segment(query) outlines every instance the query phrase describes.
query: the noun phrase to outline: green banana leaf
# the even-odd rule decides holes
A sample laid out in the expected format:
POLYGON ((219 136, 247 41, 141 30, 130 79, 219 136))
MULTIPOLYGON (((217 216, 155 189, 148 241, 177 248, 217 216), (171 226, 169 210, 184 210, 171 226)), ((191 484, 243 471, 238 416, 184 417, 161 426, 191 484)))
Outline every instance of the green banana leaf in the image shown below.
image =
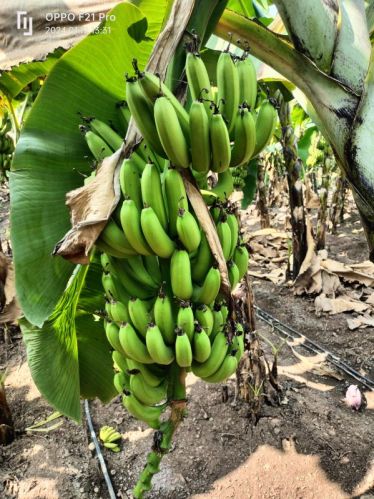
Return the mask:
POLYGON ((81 120, 78 113, 88 116, 94 116, 118 126, 116 103, 125 97, 124 73, 132 71, 132 59, 137 57, 140 68, 144 68, 171 4, 166 0, 156 3, 148 1, 138 2, 139 8, 129 3, 120 3, 110 13, 116 20, 103 23, 97 34, 90 35, 62 56, 54 66, 47 78, 26 121, 18 143, 10 177, 12 242, 16 272, 16 282, 17 294, 27 321, 39 327, 51 315, 75 267, 61 258, 51 256, 55 245, 70 228, 69 213, 65 205, 65 193, 82 185, 85 174, 91 173, 90 154, 78 129, 81 120), (139 40, 139 32, 144 33, 139 40))
POLYGON ((42 61, 34 61, 27 63, 22 63, 8 71, 2 72, 0 76, 0 90, 11 99, 12 99, 18 95, 24 87, 33 81, 37 78, 48 74, 60 57, 64 54, 65 50, 61 48, 57 48, 42 61))
POLYGON ((50 318, 40 330, 25 319, 20 322, 32 376, 41 393, 58 411, 77 421, 81 419, 80 397, 89 398, 99 397, 103 402, 108 402, 115 394, 113 383, 113 369, 109 343, 106 338, 102 320, 91 312, 104 309, 104 299, 102 289, 99 294, 91 290, 91 296, 87 295, 88 283, 99 282, 101 275, 100 264, 95 263, 88 266, 77 266, 77 270, 50 318))

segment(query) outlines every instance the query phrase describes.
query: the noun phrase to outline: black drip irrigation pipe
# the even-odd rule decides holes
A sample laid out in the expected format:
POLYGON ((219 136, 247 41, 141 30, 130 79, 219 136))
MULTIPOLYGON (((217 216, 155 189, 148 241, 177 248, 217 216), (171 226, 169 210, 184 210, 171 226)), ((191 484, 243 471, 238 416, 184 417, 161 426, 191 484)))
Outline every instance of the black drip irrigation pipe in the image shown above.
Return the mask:
POLYGON ((319 354, 322 353, 326 355, 326 360, 328 361, 341 371, 358 381, 367 388, 372 391, 374 391, 374 381, 362 375, 344 361, 340 359, 340 357, 321 346, 301 333, 283 323, 266 312, 259 307, 254 305, 257 317, 271 326, 272 328, 277 330, 285 337, 293 340, 302 338, 303 342, 297 345, 303 347, 311 352, 319 354))
POLYGON ((92 420, 90 412, 88 400, 85 400, 84 403, 86 418, 93 443, 94 443, 96 452, 100 465, 107 487, 110 499, 117 499, 107 468, 99 443, 97 439, 95 431, 93 427, 92 420))

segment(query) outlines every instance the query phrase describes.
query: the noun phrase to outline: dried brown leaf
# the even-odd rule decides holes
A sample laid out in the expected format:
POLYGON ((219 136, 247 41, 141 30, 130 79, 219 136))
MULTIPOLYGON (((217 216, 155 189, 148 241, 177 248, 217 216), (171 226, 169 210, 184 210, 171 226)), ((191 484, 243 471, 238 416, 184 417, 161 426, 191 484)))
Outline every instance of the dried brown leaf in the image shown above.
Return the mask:
POLYGON ((358 328, 362 329, 370 326, 374 328, 374 318, 367 314, 353 318, 347 318, 347 322, 349 330, 354 330, 358 328))
POLYGON ((358 264, 349 266, 340 262, 331 259, 327 259, 321 262, 321 266, 341 277, 349 282, 356 282, 363 285, 368 286, 374 286, 374 264, 370 265, 370 266, 363 262, 365 264, 358 264))
POLYGON ((324 312, 328 312, 331 316, 339 313, 348 312, 363 312, 369 308, 369 306, 362 302, 351 299, 350 297, 346 295, 335 298, 328 298, 323 293, 317 297, 316 296, 315 302, 316 314, 319 315, 324 312))
POLYGON ((0 323, 15 322, 21 315, 21 311, 16 297, 14 268, 10 258, 0 252, 0 323))

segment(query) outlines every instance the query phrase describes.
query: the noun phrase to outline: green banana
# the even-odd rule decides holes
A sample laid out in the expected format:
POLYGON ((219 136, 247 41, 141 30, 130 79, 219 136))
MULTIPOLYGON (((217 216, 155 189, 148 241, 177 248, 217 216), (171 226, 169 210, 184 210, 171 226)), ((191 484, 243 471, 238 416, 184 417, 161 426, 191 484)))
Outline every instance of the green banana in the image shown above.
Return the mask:
MULTIPOLYGON (((213 95, 211 89, 210 79, 205 65, 200 55, 196 53, 189 52, 187 55, 185 68, 191 97, 193 101, 202 97, 202 93, 204 93, 204 97, 207 101, 204 105, 208 114, 210 113, 209 102, 213 100, 213 95)), ((190 120, 191 118, 191 112, 190 114, 190 120)))
POLYGON ((142 255, 151 255, 152 251, 145 239, 142 232, 140 218, 140 212, 133 200, 129 199, 125 199, 122 204, 122 207, 120 213, 120 218, 123 231, 127 239, 136 252, 142 255))
POLYGON ((237 245, 239 233, 239 225, 238 220, 234 213, 228 213, 227 216, 226 220, 228 225, 229 225, 231 233, 231 245, 229 254, 229 258, 233 258, 234 253, 237 245))
POLYGON ((235 120, 234 139, 234 143, 231 154, 230 166, 239 166, 249 161, 253 154, 256 142, 256 129, 254 119, 252 114, 246 107, 240 107, 235 120))
POLYGON ((210 108, 208 109, 209 115, 207 115, 207 111, 204 105, 204 103, 198 100, 193 102, 190 109, 190 129, 191 153, 192 169, 198 172, 207 173, 210 168, 211 158, 210 133, 209 121, 211 114, 210 108))
POLYGON ((227 321, 229 313, 229 311, 227 305, 223 304, 222 306, 221 304, 221 311, 223 323, 225 325, 227 321))
POLYGON ((133 327, 130 323, 126 323, 120 326, 119 333, 119 340, 123 350, 126 356, 138 362, 145 364, 153 364, 154 362, 149 353, 146 346, 140 338, 133 327))
POLYGON ((141 179, 141 192, 144 205, 146 205, 152 208, 156 214, 163 228, 167 230, 168 223, 161 183, 160 175, 157 166, 153 163, 147 163, 144 169, 141 179))
POLYGON ((248 268, 249 259, 249 255, 248 251, 245 246, 241 245, 237 246, 234 252, 233 259, 239 270, 239 280, 241 280, 247 272, 248 268))
POLYGON ((159 403, 167 398, 167 385, 165 381, 158 386, 157 387, 153 387, 147 384, 141 373, 131 375, 130 380, 130 390, 137 400, 146 405, 151 406, 159 403))
POLYGON ((139 73, 139 81, 143 90, 153 104, 161 95, 166 97, 173 106, 178 118, 180 125, 187 140, 188 140, 189 130, 189 117, 187 112, 168 87, 162 82, 158 76, 148 72, 139 73))
POLYGON ((105 243, 121 253, 126 254, 128 256, 132 256, 136 254, 135 250, 133 249, 123 231, 119 227, 113 219, 110 219, 104 228, 100 235, 100 239, 105 243))
POLYGON ((125 258, 129 256, 128 252, 124 252, 117 249, 119 248, 114 248, 103 241, 103 240, 99 239, 95 242, 95 246, 101 251, 108 254, 109 256, 113 256, 120 259, 125 258))
POLYGON ((148 327, 148 325, 152 318, 148 311, 146 304, 138 298, 131 298, 128 304, 128 309, 131 321, 136 330, 145 338, 148 327))
POLYGON ((118 368, 119 370, 123 372, 127 372, 128 368, 128 365, 126 359, 119 351, 115 350, 112 353, 112 358, 114 363, 118 368))
POLYGON ((106 442, 102 445, 107 448, 108 448, 114 452, 120 452, 120 448, 117 443, 111 442, 106 442))
MULTIPOLYGON (((92 131, 86 131, 84 136, 89 149, 94 157, 97 161, 101 161, 105 158, 113 154, 113 151, 107 144, 104 140, 92 131)), ((82 130, 85 128, 83 126, 82 130)))
POLYGON ((210 336, 210 340, 213 341, 216 336, 219 332, 222 332, 224 327, 224 323, 220 304, 215 304, 213 308, 212 315, 213 313, 213 326, 212 331, 210 336))
POLYGON ((230 169, 228 169, 223 172, 218 174, 218 179, 217 184, 210 191, 217 197, 219 201, 226 201, 234 190, 233 178, 230 169))
POLYGON ((173 309, 171 301, 168 295, 161 289, 155 302, 153 311, 154 315, 154 319, 156 324, 159 328, 162 334, 165 341, 168 345, 173 345, 175 340, 175 333, 174 331, 175 323, 173 315, 173 309))
POLYGON ((109 314, 112 321, 118 324, 125 322, 128 322, 130 319, 127 304, 124 303, 119 301, 112 301, 110 304, 110 314, 109 314))
POLYGON ((146 335, 146 340, 147 348, 154 362, 163 365, 168 365, 172 363, 174 359, 174 353, 171 347, 167 346, 164 341, 162 334, 158 326, 154 323, 150 323, 147 330, 146 335))
POLYGON ((179 208, 180 209, 188 210, 188 201, 186 192, 181 174, 174 168, 168 167, 164 175, 165 194, 169 213, 169 231, 172 237, 177 236, 177 230, 176 226, 179 208))
POLYGON ((145 140, 156 153, 164 158, 165 154, 158 136, 154 118, 154 108, 153 104, 145 94, 139 82, 136 78, 128 78, 126 85, 126 96, 129 108, 138 128, 145 140))
POLYGON ((217 84, 218 90, 217 101, 218 103, 222 102, 221 107, 223 115, 228 125, 228 129, 229 135, 232 131, 234 126, 236 112, 238 108, 239 104, 240 91, 239 86, 239 77, 237 68, 230 53, 228 51, 224 51, 219 56, 217 64, 217 84))
POLYGON ((200 244, 201 240, 201 236, 199 226, 194 217, 190 212, 180 208, 178 214, 176 226, 177 230, 178 236, 180 240, 189 253, 196 251, 200 244))
POLYGON ((192 363, 192 349, 190 340, 188 336, 182 329, 177 329, 177 335, 175 343, 175 356, 177 364, 181 367, 190 367, 192 363))
POLYGON ((141 227, 145 238, 154 253, 161 258, 170 258, 174 251, 175 247, 175 243, 170 238, 162 226, 154 210, 150 206, 143 209, 141 213, 141 227))
POLYGON ((143 404, 139 401, 136 398, 131 392, 126 392, 123 397, 123 404, 130 414, 134 416, 137 419, 146 422, 151 428, 156 429, 160 429, 160 417, 166 406, 160 406, 154 407, 143 404))
POLYGON ((115 388, 119 394, 122 394, 124 390, 128 390, 129 388, 129 377, 126 373, 121 371, 114 374, 113 383, 115 388))
POLYGON ((221 281, 221 277, 218 268, 212 267, 207 274, 201 287, 196 287, 193 292, 193 301, 199 303, 209 305, 215 300, 218 294, 220 287, 221 281))
POLYGON ((108 300, 112 300, 119 301, 123 303, 127 303, 130 297, 123 287, 120 281, 114 276, 108 273, 104 272, 102 276, 102 283, 106 296, 108 300))
POLYGON ((162 278, 159 264, 157 255, 151 255, 149 256, 143 256, 143 259, 144 265, 147 271, 153 278, 156 283, 161 283, 162 278))
POLYGON ((193 362, 192 367, 192 372, 197 376, 202 378, 206 378, 214 374, 220 367, 226 355, 228 348, 227 338, 223 332, 218 333, 213 342, 210 355, 208 359, 203 363, 193 362))
POLYGON ((221 245, 224 257, 226 261, 230 258, 231 246, 231 232, 229 224, 228 225, 226 214, 222 215, 220 220, 217 224, 217 232, 221 245))
POLYGON ((162 146, 166 153, 166 157, 170 159, 171 163, 175 166, 184 168, 188 168, 190 163, 188 144, 184 134, 176 112, 171 102, 165 97, 158 97, 155 103, 154 110, 154 116, 157 130, 162 146))
POLYGON ((214 318, 212 310, 207 306, 207 305, 203 304, 197 307, 195 314, 196 319, 201 327, 205 331, 208 336, 210 336, 212 332, 214 323, 214 318))
POLYGON ((211 383, 216 383, 223 382, 233 374, 234 374, 237 368, 238 362, 235 355, 230 354, 226 356, 218 370, 213 374, 207 377, 203 377, 204 381, 211 383))
POLYGON ((239 270, 237 266, 233 260, 229 260, 227 265, 228 269, 229 280, 230 282, 232 292, 233 291, 238 283, 239 281, 239 270))
POLYGON ((121 353, 125 353, 121 345, 119 338, 119 327, 113 322, 106 321, 105 330, 108 341, 114 350, 116 350, 121 353))
POLYGON ((202 229, 201 234, 201 241, 196 255, 192 261, 191 270, 192 278, 195 282, 200 283, 204 280, 213 262, 213 256, 208 242, 204 231, 202 229))
POLYGON ((141 190, 140 179, 139 171, 136 163, 132 157, 131 158, 125 159, 122 164, 120 170, 120 185, 123 197, 131 199, 134 203, 139 210, 143 207, 142 200, 141 190))
POLYGON ((187 334, 188 340, 192 341, 194 331, 195 327, 193 310, 189 301, 181 301, 177 316, 177 327, 187 334))
POLYGON ((193 341, 193 357, 197 362, 202 363, 206 361, 209 357, 211 353, 211 343, 208 335, 204 329, 199 325, 197 325, 194 332, 193 341))
POLYGON ((152 387, 157 387, 162 383, 164 379, 163 375, 156 374, 151 370, 152 366, 147 366, 132 359, 127 359, 127 363, 129 367, 129 371, 140 371, 146 383, 152 387))
POLYGON ((153 297, 155 293, 155 287, 151 288, 138 281, 136 276, 125 260, 120 261, 112 257, 111 263, 113 271, 130 297, 137 297, 143 300, 148 299, 153 297))
POLYGON ((137 256, 129 257, 126 262, 133 272, 137 280, 144 285, 154 289, 158 289, 161 283, 161 278, 159 282, 157 282, 148 271, 144 265, 142 257, 139 255, 137 256))
POLYGON ((231 158, 231 151, 229 134, 222 116, 216 107, 210 121, 210 138, 212 154, 212 158, 211 167, 212 171, 220 173, 224 171, 229 167, 231 158))
POLYGON ((122 131, 125 137, 131 117, 131 113, 127 103, 124 99, 116 104, 116 107, 118 111, 118 115, 120 123, 121 123, 122 131))
POLYGON ((108 125, 104 122, 96 118, 83 118, 88 123, 91 130, 102 138, 109 146, 109 147, 115 151, 121 147, 123 143, 123 138, 119 135, 108 125))
POLYGON ((244 331, 242 330, 237 330, 234 338, 236 338, 237 342, 237 349, 236 358, 238 362, 239 364, 239 362, 242 357, 244 353, 245 348, 244 343, 244 331))
POLYGON ((187 252, 188 251, 176 249, 172 255, 170 265, 170 273, 171 285, 174 296, 182 300, 188 300, 192 297, 193 289, 191 275, 191 266, 189 256, 187 252))
POLYGON ((261 104, 257 117, 256 122, 256 144, 253 153, 252 157, 258 155, 266 146, 270 141, 273 135, 276 124, 277 117, 277 113, 272 103, 268 100, 264 100, 261 104))
POLYGON ((239 85, 239 103, 246 103, 252 111, 255 107, 257 95, 257 79, 256 70, 252 61, 250 57, 246 54, 237 61, 236 65, 238 73, 239 85))

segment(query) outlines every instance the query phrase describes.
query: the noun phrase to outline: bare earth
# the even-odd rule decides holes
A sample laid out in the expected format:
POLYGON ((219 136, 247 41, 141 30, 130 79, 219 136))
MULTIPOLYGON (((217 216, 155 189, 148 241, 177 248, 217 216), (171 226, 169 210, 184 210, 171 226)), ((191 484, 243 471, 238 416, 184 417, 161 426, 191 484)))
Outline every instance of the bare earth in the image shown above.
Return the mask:
MULTIPOLYGON (((240 402, 233 404, 234 380, 228 381, 230 401, 222 403, 222 387, 205 384, 191 375, 188 379, 188 416, 177 432, 174 449, 162 462, 161 471, 155 478, 150 498, 173 499, 337 499, 353 497, 374 498, 374 393, 367 393, 367 407, 358 413, 347 407, 343 400, 346 387, 354 381, 344 377, 340 380, 308 369, 308 364, 295 357, 289 347, 283 347, 279 360, 283 394, 280 406, 264 405, 257 426, 251 426, 246 405, 240 402)), ((7 394, 19 434, 15 442, 0 449, 0 498, 45 499, 105 498, 109 497, 96 457, 90 450, 86 424, 79 425, 67 420, 57 429, 48 433, 21 433, 30 425, 47 417, 53 410, 40 396, 31 379, 25 360, 25 352, 18 332, 13 332, 11 345, 5 345, 0 332, 0 371, 7 367, 9 373, 6 382, 7 394)), ((275 285, 263 280, 256 280, 254 286, 257 304, 269 313, 340 355, 355 368, 370 377, 374 377, 374 344, 373 327, 348 331, 345 315, 315 317, 312 298, 294 297, 289 287, 275 285)), ((105 425, 116 426, 123 434, 122 451, 117 454, 103 450, 113 484, 119 498, 127 498, 144 464, 146 455, 152 444, 152 431, 126 414, 118 397, 105 407, 97 401, 90 404, 96 430, 105 425)), ((328 236, 332 257, 348 262, 365 260, 366 247, 362 233, 351 235, 352 226, 348 225, 340 231, 346 231, 345 237, 328 236)), ((267 325, 258 320, 258 330, 275 344, 281 342, 267 325)), ((270 360, 270 349, 264 344, 270 360)))

